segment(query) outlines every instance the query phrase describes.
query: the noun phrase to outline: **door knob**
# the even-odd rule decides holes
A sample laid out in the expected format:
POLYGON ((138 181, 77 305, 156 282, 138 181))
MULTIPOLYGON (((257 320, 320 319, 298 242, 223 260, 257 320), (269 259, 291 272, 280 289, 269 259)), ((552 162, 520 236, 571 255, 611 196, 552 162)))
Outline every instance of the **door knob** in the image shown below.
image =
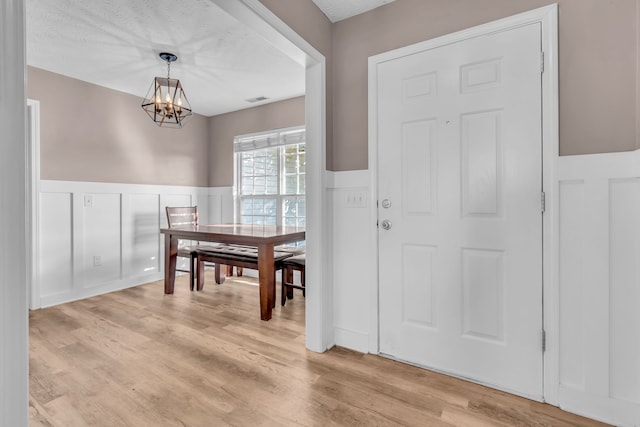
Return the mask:
POLYGON ((386 219, 382 221, 381 225, 384 230, 390 230, 392 226, 392 222, 386 219))

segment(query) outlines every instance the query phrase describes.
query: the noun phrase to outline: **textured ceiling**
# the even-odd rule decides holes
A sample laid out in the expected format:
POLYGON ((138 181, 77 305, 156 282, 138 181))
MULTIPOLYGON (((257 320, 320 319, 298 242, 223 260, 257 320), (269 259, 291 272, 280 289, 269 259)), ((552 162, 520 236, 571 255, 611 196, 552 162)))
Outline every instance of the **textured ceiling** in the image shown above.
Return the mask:
POLYGON ((394 1, 395 0, 313 0, 316 4, 333 23, 365 12, 394 1))
MULTIPOLYGON (((171 67, 171 78, 179 78, 194 111, 205 116, 215 115, 302 95, 305 91, 304 80, 304 68, 220 8, 211 0, 106 0, 95 1, 71 0, 26 0, 27 18, 27 61, 29 65, 138 96, 142 99, 146 94, 154 76, 166 76, 166 64, 157 55, 164 50, 174 53, 180 58, 171 67), (246 101, 261 97, 268 99, 252 103, 246 101)), ((376 8, 393 0, 313 0, 333 22, 376 8)))
POLYGON ((194 112, 208 116, 229 112, 304 94, 304 68, 282 53, 251 30, 208 0, 103 0, 99 1, 65 0, 27 0, 27 61, 29 65, 135 95, 142 99, 146 94, 154 76, 166 76, 166 63, 158 57, 158 52, 167 51, 177 54, 179 58, 171 67, 171 77, 180 79, 194 112), (266 101, 251 104, 245 100, 262 96, 267 97, 266 101))

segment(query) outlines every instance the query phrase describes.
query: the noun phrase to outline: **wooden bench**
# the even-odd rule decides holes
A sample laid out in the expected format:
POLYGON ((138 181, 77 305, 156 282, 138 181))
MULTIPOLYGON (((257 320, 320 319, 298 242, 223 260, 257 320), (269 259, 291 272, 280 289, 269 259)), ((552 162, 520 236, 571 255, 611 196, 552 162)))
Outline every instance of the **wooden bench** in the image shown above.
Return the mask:
MULTIPOLYGON (((224 283, 225 266, 232 266, 244 268, 258 269, 258 251, 255 247, 236 245, 223 245, 217 247, 199 248, 197 252, 198 269, 197 278, 197 290, 202 290, 205 284, 204 265, 205 262, 215 264, 215 280, 218 285, 224 283)), ((275 270, 281 269, 283 260, 292 256, 292 252, 278 251, 274 251, 274 258, 275 270)))

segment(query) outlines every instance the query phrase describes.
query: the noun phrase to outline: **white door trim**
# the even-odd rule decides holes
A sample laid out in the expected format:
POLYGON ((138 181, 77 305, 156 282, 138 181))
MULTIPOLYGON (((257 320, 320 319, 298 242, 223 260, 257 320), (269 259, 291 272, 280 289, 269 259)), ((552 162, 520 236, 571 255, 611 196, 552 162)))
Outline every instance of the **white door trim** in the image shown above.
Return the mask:
POLYGON ((331 245, 328 220, 326 186, 326 92, 325 87, 326 65, 324 56, 303 38, 294 31, 258 0, 210 0, 235 18, 249 26, 277 48, 297 62, 306 67, 305 117, 307 149, 307 207, 306 252, 310 261, 307 265, 306 276, 307 287, 306 310, 306 348, 318 352, 323 352, 334 345, 333 326, 332 288, 329 249, 331 245))
POLYGON ((39 271, 39 222, 40 166, 40 102, 36 100, 27 99, 27 133, 28 141, 27 148, 28 152, 27 171, 27 196, 31 202, 27 209, 27 215, 30 227, 27 227, 28 239, 31 243, 27 248, 29 259, 27 277, 28 300, 30 309, 37 309, 41 307, 40 296, 39 271))
POLYGON ((0 145, 0 203, 3 221, 0 226, 0 291, 2 296, 0 302, 0 426, 27 426, 29 421, 28 400, 28 343, 27 280, 28 265, 26 261, 30 243, 26 241, 27 233, 27 214, 31 201, 26 197, 27 177, 26 101, 25 72, 26 66, 25 43, 25 2, 21 0, 1 0, 0 5, 0 128, 2 132, 2 141, 0 145))
MULTIPOLYGON (((558 201, 557 166, 559 150, 558 91, 558 44, 557 3, 468 29, 373 56, 369 58, 368 119, 369 126, 368 161, 370 172, 370 200, 377 200, 377 153, 378 147, 377 136, 377 66, 381 63, 408 55, 491 33, 540 22, 542 30, 542 50, 544 54, 544 72, 542 76, 542 97, 543 179, 542 188, 546 195, 546 208, 543 225, 543 321, 546 334, 546 351, 544 355, 544 401, 557 405, 558 399, 559 366, 558 261, 558 201)), ((379 320, 378 273, 376 269, 370 297, 371 305, 370 333, 369 352, 379 354, 379 320)), ((378 265, 378 248, 377 209, 376 204, 372 202, 370 211, 371 221, 371 241, 376 242, 371 248, 369 255, 371 265, 378 265)))

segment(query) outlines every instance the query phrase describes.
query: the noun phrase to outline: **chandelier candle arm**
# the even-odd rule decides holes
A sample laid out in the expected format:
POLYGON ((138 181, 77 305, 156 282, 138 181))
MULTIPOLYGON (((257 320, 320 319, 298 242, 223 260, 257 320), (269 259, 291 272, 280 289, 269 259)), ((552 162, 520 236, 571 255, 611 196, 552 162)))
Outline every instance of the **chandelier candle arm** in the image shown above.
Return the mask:
POLYGON ((170 79, 170 65, 177 60, 177 56, 171 53, 163 52, 159 54, 160 58, 167 63, 167 78, 155 77, 144 100, 143 101, 141 107, 158 126, 167 127, 182 128, 186 119, 192 116, 192 110, 179 79, 170 79))

